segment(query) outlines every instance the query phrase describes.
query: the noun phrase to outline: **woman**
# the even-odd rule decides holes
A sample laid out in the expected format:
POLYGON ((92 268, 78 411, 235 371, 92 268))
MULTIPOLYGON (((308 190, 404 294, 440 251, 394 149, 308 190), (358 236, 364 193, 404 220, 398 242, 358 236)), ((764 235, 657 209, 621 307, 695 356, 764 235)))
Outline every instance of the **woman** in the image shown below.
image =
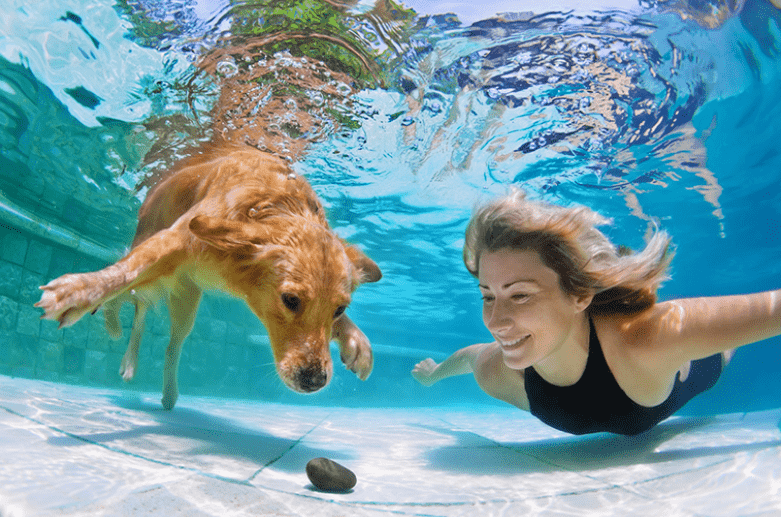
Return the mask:
POLYGON ((681 408, 689 399, 713 386, 735 348, 781 334, 781 291, 735 296, 656 301, 656 293, 672 257, 668 235, 657 231, 642 252, 632 253, 615 247, 596 227, 609 221, 587 208, 567 208, 530 201, 520 190, 478 209, 467 227, 463 258, 469 272, 478 278, 483 300, 483 321, 496 341, 462 348, 440 364, 429 358, 416 365, 411 374, 426 387, 448 377, 472 372, 480 387, 489 395, 528 411, 550 426, 574 434, 605 432, 633 435, 646 431, 681 408))

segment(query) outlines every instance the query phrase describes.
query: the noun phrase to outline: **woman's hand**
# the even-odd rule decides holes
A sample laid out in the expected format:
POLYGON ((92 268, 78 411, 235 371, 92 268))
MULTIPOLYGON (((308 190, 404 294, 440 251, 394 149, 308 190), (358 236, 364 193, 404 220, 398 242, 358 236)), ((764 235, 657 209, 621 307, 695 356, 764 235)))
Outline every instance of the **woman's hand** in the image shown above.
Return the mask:
POLYGON ((428 387, 438 381, 432 377, 439 365, 431 358, 428 358, 415 365, 411 373, 414 378, 423 385, 428 387))

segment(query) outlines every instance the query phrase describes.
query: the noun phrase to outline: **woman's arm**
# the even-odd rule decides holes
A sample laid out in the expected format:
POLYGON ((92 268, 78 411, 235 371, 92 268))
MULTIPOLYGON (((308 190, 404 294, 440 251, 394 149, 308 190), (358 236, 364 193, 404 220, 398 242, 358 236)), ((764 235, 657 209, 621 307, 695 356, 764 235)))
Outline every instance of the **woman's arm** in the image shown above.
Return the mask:
POLYGON ((650 311, 619 323, 620 332, 624 335, 625 342, 635 344, 637 348, 643 348, 665 362, 672 360, 680 363, 705 357, 776 336, 781 335, 781 291, 768 291, 754 294, 717 297, 682 299, 660 303, 650 311))
POLYGON ((438 364, 431 358, 426 359, 417 364, 411 372, 413 377, 419 382, 425 386, 430 386, 439 381, 448 377, 470 373, 474 371, 475 362, 480 352, 487 345, 483 344, 476 344, 461 349, 457 351, 444 361, 438 364))
POLYGON ((412 371, 413 377, 425 386, 430 386, 442 379, 453 376, 470 373, 474 373, 474 377, 481 389, 494 398, 507 402, 521 409, 528 411, 530 406, 525 392, 523 371, 512 370, 504 364, 500 347, 495 343, 483 343, 473 345, 460 349, 443 362, 438 364, 430 358, 418 363, 412 371))

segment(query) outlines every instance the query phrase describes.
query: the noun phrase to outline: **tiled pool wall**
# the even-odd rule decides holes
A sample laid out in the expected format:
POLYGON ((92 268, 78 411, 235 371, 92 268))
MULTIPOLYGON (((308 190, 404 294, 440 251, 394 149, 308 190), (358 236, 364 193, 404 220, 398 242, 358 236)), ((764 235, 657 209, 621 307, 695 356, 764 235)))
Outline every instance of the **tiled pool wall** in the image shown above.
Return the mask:
MULTIPOLYGON (((40 298, 40 286, 65 273, 94 271, 105 267, 112 260, 78 251, 89 246, 80 245, 68 246, 68 239, 49 239, 46 231, 51 225, 40 224, 40 233, 20 228, 0 219, 0 375, 75 384, 155 392, 161 389, 164 356, 169 337, 169 320, 165 303, 148 313, 146 329, 140 350, 139 370, 135 380, 126 385, 117 373, 129 338, 133 315, 132 305, 126 303, 121 313, 124 332, 120 340, 111 339, 105 329, 102 311, 84 317, 74 325, 60 330, 56 322, 39 319, 43 311, 33 306, 40 298)), ((304 396, 290 392, 277 377, 266 331, 251 311, 239 300, 207 293, 203 297, 193 331, 185 343, 179 373, 181 394, 207 395, 290 402, 295 404, 400 406, 485 401, 485 397, 470 379, 458 384, 457 393, 451 385, 424 389, 411 378, 409 371, 422 356, 394 352, 398 346, 403 351, 434 338, 420 333, 400 332, 398 328, 361 325, 375 347, 375 368, 368 381, 361 382, 341 365, 337 348, 332 345, 335 374, 328 388, 317 394, 304 396)), ((63 235, 54 228, 53 235, 63 235)))
MULTIPOLYGON (((123 337, 113 341, 105 331, 102 310, 91 316, 86 316, 72 326, 60 330, 56 322, 39 319, 43 311, 33 306, 40 296, 39 286, 65 273, 93 271, 108 265, 105 261, 50 242, 28 232, 2 224, 0 232, 0 373, 11 376, 93 385, 116 386, 123 384, 118 374, 119 365, 128 341, 133 312, 132 305, 126 304, 121 313, 124 330, 123 337)), ((250 396, 261 389, 253 379, 268 379, 268 374, 255 372, 273 361, 262 326, 248 310, 236 301, 205 296, 194 329, 185 346, 180 373, 180 382, 191 390, 207 389, 211 393, 240 396, 250 396), (187 360, 190 355, 196 356, 197 360, 187 360)), ((165 347, 168 343, 169 325, 167 311, 164 304, 150 312, 142 345, 139 373, 132 385, 142 389, 160 389, 165 347)))

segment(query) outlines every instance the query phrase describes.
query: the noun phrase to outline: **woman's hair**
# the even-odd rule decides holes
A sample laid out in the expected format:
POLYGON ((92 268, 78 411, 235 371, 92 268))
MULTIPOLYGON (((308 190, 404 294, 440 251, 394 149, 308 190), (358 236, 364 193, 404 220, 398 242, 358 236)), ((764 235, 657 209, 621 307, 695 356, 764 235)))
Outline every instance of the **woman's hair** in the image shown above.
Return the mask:
POLYGON ((531 250, 538 252, 544 264, 559 275, 561 288, 570 296, 595 295, 588 310, 593 313, 636 313, 655 305, 657 288, 667 277, 667 270, 673 254, 670 248, 670 238, 665 231, 656 231, 642 251, 632 252, 624 247, 618 248, 596 227, 611 222, 587 207, 568 208, 529 200, 521 189, 513 189, 509 195, 496 199, 479 208, 472 217, 467 227, 463 254, 466 267, 473 276, 478 277, 480 258, 483 252, 492 252, 504 249, 531 250))

